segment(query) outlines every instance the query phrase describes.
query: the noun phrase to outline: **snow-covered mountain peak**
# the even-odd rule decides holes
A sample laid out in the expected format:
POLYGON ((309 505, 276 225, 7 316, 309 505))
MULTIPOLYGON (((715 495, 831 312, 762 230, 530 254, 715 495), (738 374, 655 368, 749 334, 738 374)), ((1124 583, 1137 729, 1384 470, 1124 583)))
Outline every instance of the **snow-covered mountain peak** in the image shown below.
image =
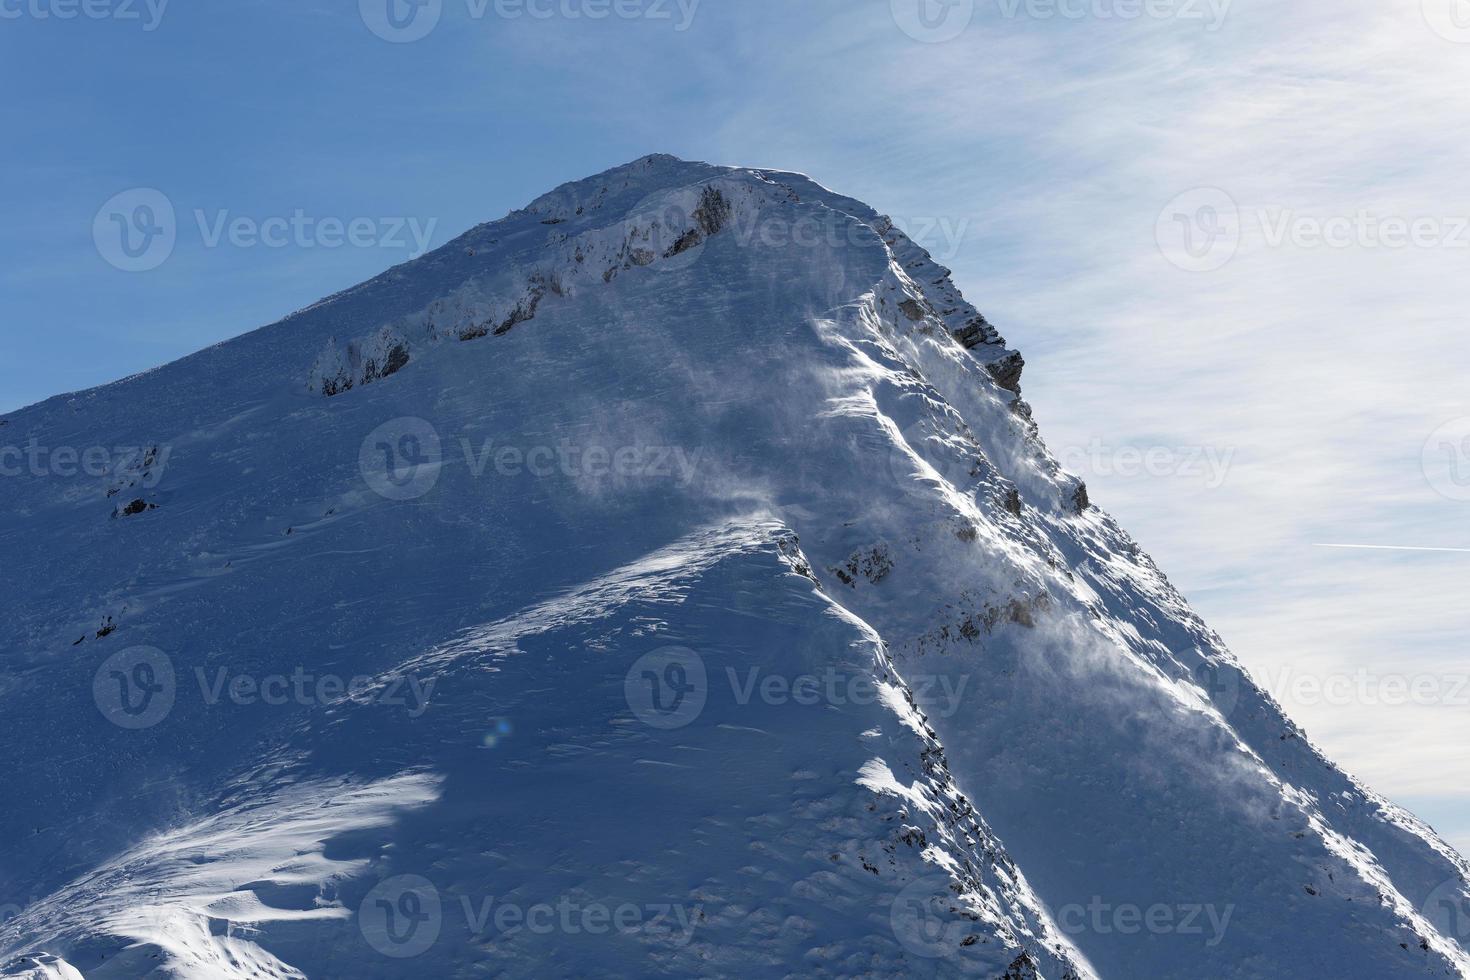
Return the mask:
POLYGON ((1336 769, 1246 676, 1149 559, 1050 456, 1018 388, 1022 362, 927 254, 878 212, 799 175, 651 157, 561 187, 440 249, 273 325, 155 371, 13 413, 0 438, 52 454, 7 481, 0 592, 11 598, 0 712, 15 805, 0 811, 0 896, 19 896, 0 930, 0 962, 94 977, 183 977, 904 975, 1002 977, 1466 976, 1467 865, 1431 832, 1336 769), (106 448, 104 465, 63 474, 54 450, 106 448))

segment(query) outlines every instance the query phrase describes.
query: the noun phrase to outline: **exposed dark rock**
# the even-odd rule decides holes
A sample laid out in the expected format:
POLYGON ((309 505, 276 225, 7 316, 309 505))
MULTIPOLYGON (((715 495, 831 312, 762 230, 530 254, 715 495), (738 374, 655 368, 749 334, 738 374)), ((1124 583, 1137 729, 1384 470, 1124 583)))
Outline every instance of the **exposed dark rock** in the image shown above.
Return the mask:
POLYGON ((501 336, 508 332, 517 325, 533 318, 535 311, 535 301, 530 305, 518 304, 508 317, 494 329, 494 335, 501 336))
POLYGON ((1076 513, 1081 514, 1085 513, 1091 506, 1087 485, 1083 482, 1079 481, 1070 498, 1070 502, 1076 513))
POLYGON ((879 545, 872 548, 854 553, 842 567, 834 567, 829 570, 845 584, 855 588, 858 576, 866 578, 871 584, 878 584, 891 572, 893 565, 886 546, 879 545))
POLYGON ((981 315, 977 314, 962 326, 952 331, 953 336, 964 346, 969 349, 988 344, 994 344, 1000 342, 1000 335, 990 323, 981 315))
POLYGON ((1037 980, 1038 972, 1034 961, 1028 952, 1023 951, 1012 963, 1000 980, 1037 980))
POLYGON ((819 586, 820 584, 799 546, 799 539, 797 535, 792 534, 778 539, 777 546, 780 553, 787 561, 794 572, 808 579, 819 586))
POLYGON ((1003 358, 987 363, 987 369, 1000 387, 1018 394, 1020 393, 1020 381, 1025 365, 1024 359, 1019 352, 1012 351, 1007 353, 1003 358))
POLYGON ((457 336, 460 341, 469 341, 482 338, 488 335, 490 327, 489 323, 482 323, 474 326, 461 329, 458 333, 457 336))
POLYGON ((689 229, 674 242, 664 254, 664 258, 671 258, 699 245, 703 240, 703 234, 697 229, 689 229))
POLYGON ((399 344, 389 350, 382 376, 386 377, 395 373, 409 363, 410 358, 405 345, 399 344))
POLYGON ((142 513, 148 510, 157 509, 157 505, 147 502, 141 498, 137 498, 114 511, 114 518, 134 516, 142 513))
POLYGON ((712 186, 706 186, 702 191, 700 203, 692 215, 701 231, 707 236, 718 234, 726 225, 732 215, 732 207, 720 191, 712 186))
POLYGON ((1048 593, 1043 592, 1031 597, 1013 597, 998 605, 967 594, 962 608, 949 607, 954 618, 915 639, 915 652, 922 656, 931 651, 943 652, 960 639, 972 644, 993 633, 1002 624, 1013 624, 1026 628, 1034 628, 1040 614, 1052 608, 1052 600, 1048 593))
POLYGON ((563 289, 559 281, 552 277, 546 277, 538 274, 530 279, 530 291, 525 299, 518 303, 512 312, 494 331, 495 336, 501 336, 519 324, 533 319, 542 300, 548 293, 563 295, 563 289))
POLYGON ((925 311, 919 302, 911 298, 907 298, 899 303, 899 308, 910 321, 919 321, 923 319, 925 315, 925 311))
POLYGON ((379 379, 387 377, 395 373, 409 362, 409 357, 405 344, 396 344, 384 355, 384 363, 380 368, 375 359, 369 358, 365 363, 363 369, 363 383, 367 384, 379 379))

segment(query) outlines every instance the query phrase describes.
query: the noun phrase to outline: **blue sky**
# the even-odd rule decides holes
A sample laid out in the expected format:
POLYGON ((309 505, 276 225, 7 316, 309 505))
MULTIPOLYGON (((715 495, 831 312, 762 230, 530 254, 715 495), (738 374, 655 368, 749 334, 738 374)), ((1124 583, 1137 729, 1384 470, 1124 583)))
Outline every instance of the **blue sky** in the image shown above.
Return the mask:
POLYGON ((1470 407, 1464 290, 1469 259, 1470 4, 1460 0, 431 0, 361 0, 0 0, 0 124, 6 180, 0 186, 0 411, 116 379, 257 327, 412 256, 416 232, 431 248, 562 183, 657 150, 715 162, 797 169, 892 214, 928 247, 1030 362, 1025 387, 1050 445, 1141 541, 1244 661, 1333 757, 1470 850, 1470 690, 1465 689, 1470 553, 1321 548, 1321 544, 1470 548, 1470 407), (169 206, 177 238, 131 259, 106 240, 114 212, 137 235, 169 206))

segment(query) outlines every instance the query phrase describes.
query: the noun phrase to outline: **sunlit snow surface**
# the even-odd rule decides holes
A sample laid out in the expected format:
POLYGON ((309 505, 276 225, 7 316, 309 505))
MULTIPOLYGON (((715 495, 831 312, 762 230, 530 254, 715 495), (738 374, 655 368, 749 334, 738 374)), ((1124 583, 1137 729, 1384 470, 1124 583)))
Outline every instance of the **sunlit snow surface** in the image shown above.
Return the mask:
POLYGON ((55 461, 3 482, 0 581, 6 612, 0 724, 6 758, 0 824, 0 963, 5 977, 933 976, 1182 978, 1470 976, 1467 866, 1427 828, 1334 769, 1251 683, 1136 545, 1056 467, 1009 384, 1014 358, 922 251, 869 209, 793 174, 707 167, 656 156, 564 188, 433 253, 277 324, 148 374, 8 415, 1 444, 107 449, 109 472, 68 477, 55 461))

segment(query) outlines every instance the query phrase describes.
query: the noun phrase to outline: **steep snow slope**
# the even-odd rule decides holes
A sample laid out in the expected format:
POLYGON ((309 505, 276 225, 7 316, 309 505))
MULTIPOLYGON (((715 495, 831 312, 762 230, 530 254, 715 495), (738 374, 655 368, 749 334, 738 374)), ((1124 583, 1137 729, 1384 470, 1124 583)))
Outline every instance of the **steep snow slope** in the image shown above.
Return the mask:
POLYGON ((1245 676, 1147 558, 1049 457, 1018 394, 1022 363, 925 253, 870 209, 799 176, 649 158, 562 188, 436 252, 274 325, 137 378, 14 413, 0 430, 7 446, 140 448, 100 476, 64 478, 55 464, 8 480, 0 530, 6 635, 0 710, 11 800, 0 812, 0 894, 20 911, 0 928, 0 962, 45 950, 90 977, 747 975, 1279 977, 1469 976, 1466 864, 1428 830, 1336 770, 1245 676))

